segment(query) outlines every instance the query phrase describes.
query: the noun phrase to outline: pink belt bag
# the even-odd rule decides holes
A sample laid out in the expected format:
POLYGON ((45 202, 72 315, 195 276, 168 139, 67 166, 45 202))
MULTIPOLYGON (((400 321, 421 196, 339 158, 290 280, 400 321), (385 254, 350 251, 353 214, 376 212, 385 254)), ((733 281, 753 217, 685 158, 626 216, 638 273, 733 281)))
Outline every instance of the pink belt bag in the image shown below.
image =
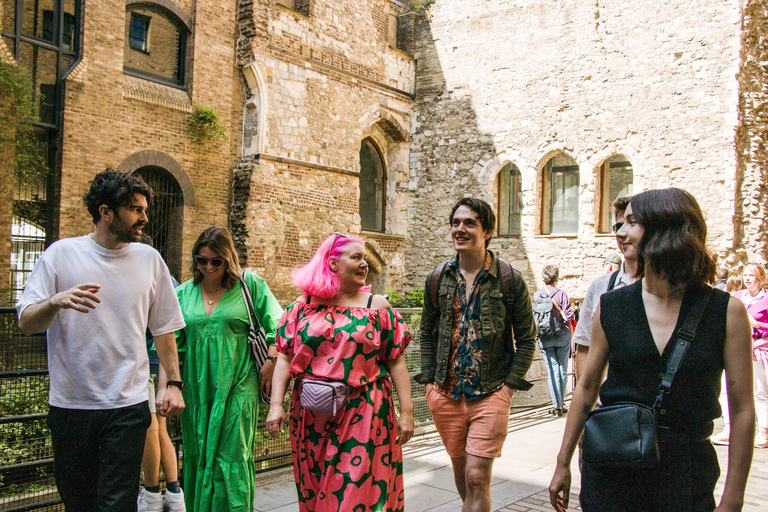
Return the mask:
POLYGON ((303 378, 301 382, 301 390, 300 401, 303 408, 314 412, 326 414, 335 414, 345 406, 348 398, 348 387, 345 383, 336 381, 322 381, 303 378))

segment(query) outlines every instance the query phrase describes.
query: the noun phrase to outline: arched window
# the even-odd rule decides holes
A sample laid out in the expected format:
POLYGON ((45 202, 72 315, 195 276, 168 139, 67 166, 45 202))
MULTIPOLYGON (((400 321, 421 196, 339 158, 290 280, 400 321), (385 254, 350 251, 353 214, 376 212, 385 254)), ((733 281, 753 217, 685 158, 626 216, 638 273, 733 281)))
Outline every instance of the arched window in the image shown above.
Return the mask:
POLYGON ((555 156, 548 161, 543 169, 542 192, 542 217, 541 230, 542 234, 578 234, 579 212, 579 199, 578 195, 579 183, 579 168, 574 159, 562 153, 555 156))
POLYGON ((506 164, 499 173, 498 189, 499 195, 499 202, 498 235, 521 235, 521 217, 523 206, 522 179, 519 169, 513 164, 506 164))
POLYGON ((366 139, 362 143, 360 151, 360 192, 359 211, 361 219, 361 226, 363 230, 384 232, 384 213, 386 180, 383 161, 378 150, 370 140, 366 139))
POLYGON ((601 166, 600 173, 600 206, 599 229, 599 233, 610 233, 615 220, 613 212, 612 204, 615 199, 622 196, 630 196, 633 192, 633 168, 631 163, 627 158, 622 155, 615 155, 610 158, 601 166))
POLYGON ((184 86, 184 79, 187 31, 162 8, 152 5, 143 4, 129 7, 126 11, 124 53, 124 73, 170 85, 184 86))
POLYGON ((176 279, 180 279, 182 264, 183 197, 181 189, 175 178, 166 170, 160 167, 152 166, 147 166, 138 169, 134 172, 142 177, 153 190, 154 198, 148 212, 148 223, 144 231, 153 241, 153 246, 158 250, 168 266, 171 273, 176 279))

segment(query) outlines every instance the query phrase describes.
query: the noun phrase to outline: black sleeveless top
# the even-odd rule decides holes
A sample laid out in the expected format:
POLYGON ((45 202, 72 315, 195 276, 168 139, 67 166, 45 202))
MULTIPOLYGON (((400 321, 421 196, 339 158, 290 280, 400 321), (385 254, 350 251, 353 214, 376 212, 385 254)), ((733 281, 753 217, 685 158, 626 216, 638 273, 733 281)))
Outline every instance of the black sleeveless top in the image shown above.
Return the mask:
MULTIPOLYGON (((723 356, 729 293, 714 289, 697 330, 695 339, 690 346, 672 384, 671 391, 664 399, 659 416, 659 440, 679 442, 704 440, 712 434, 714 420, 722 414, 718 400, 724 363, 723 356)), ((642 299, 642 280, 631 285, 603 294, 600 300, 602 325, 609 344, 609 367, 606 380, 600 390, 601 403, 606 406, 623 401, 633 401, 653 406, 674 344, 668 343, 661 357, 653 340, 642 299)), ((701 288, 689 286, 684 296, 679 317, 672 336, 675 337, 695 297, 700 294, 701 288)))

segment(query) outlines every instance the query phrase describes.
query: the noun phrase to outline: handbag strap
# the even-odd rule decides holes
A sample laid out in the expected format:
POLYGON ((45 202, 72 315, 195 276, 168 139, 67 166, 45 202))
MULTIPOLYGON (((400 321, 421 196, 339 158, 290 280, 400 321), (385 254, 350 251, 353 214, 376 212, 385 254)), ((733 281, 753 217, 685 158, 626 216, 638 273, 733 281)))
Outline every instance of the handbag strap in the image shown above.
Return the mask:
POLYGON ((669 393, 673 381, 676 374, 680 367, 688 348, 695 337, 698 326, 711 296, 712 290, 711 286, 705 286, 704 291, 698 299, 694 301, 682 325, 678 331, 674 349, 667 364, 666 372, 659 387, 659 391, 653 409, 658 410, 661 406, 662 401, 665 395, 669 393))
POLYGON ((244 269, 240 277, 241 292, 245 303, 249 318, 249 322, 252 328, 256 331, 261 330, 261 325, 255 311, 250 293, 245 278, 246 272, 244 269))

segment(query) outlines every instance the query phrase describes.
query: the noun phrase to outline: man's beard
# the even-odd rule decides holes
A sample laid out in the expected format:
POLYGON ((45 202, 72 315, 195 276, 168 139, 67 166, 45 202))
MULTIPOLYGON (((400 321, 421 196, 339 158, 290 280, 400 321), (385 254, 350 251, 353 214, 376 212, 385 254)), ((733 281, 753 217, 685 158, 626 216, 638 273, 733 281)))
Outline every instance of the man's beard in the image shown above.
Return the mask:
POLYGON ((144 226, 146 225, 143 223, 137 223, 132 226, 130 226, 126 223, 118 216, 117 216, 114 221, 110 224, 108 229, 110 233, 114 235, 120 243, 126 243, 139 242, 141 239, 141 235, 133 232, 133 227, 144 226))

